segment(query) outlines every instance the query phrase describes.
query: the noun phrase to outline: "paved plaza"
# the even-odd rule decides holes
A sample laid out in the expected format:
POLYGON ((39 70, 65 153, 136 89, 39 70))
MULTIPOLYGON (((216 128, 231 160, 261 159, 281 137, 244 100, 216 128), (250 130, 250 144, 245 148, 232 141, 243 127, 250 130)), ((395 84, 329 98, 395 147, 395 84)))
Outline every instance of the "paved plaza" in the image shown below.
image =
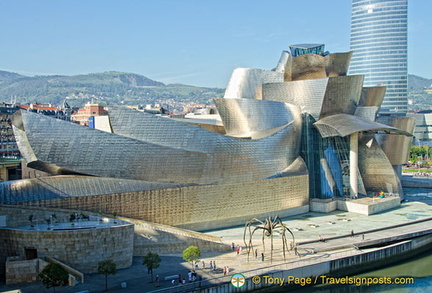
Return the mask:
MULTIPOLYGON (((430 226, 430 222, 371 232, 369 231, 384 227, 402 224, 431 217, 432 213, 432 203, 429 196, 418 197, 408 196, 408 201, 404 202, 400 208, 370 216, 338 211, 328 214, 324 214, 311 212, 282 220, 293 231, 298 245, 298 251, 301 257, 295 255, 292 251, 286 255, 286 262, 296 264, 318 261, 338 254, 349 253, 356 249, 356 244, 384 237, 403 234, 418 229, 423 229, 430 226), (325 238, 325 242, 319 241, 320 237, 325 238), (351 232, 355 232, 352 238, 351 232), (423 201, 415 201, 419 199, 423 201)), ((200 263, 196 273, 202 278, 204 283, 211 282, 229 281, 229 276, 223 277, 222 267, 230 267, 230 273, 245 273, 251 275, 263 273, 271 267, 276 268, 284 263, 280 236, 276 235, 273 240, 275 246, 272 262, 269 256, 270 239, 265 239, 267 247, 264 262, 261 258, 261 233, 259 229, 253 239, 253 244, 258 250, 258 257, 251 253, 249 260, 243 242, 244 226, 205 232, 213 235, 220 236, 224 243, 243 246, 243 250, 237 255, 237 251, 228 251, 224 253, 202 252, 202 260, 206 264, 204 269, 200 263), (210 261, 215 262, 218 269, 214 271, 209 268, 210 261)), ((142 257, 135 257, 132 268, 119 270, 116 275, 109 275, 108 280, 109 292, 148 292, 168 288, 175 288, 177 292, 182 292, 182 286, 178 286, 177 277, 174 285, 164 278, 180 274, 187 282, 188 278, 187 274, 191 269, 191 265, 183 261, 181 255, 161 255, 162 261, 160 267, 154 271, 154 276, 159 275, 160 285, 156 287, 146 269, 142 264, 142 257), (122 282, 126 287, 122 288, 122 282)), ((72 287, 57 288, 57 292, 71 293, 76 292, 104 292, 105 281, 104 276, 97 274, 87 274, 85 278, 85 283, 72 287)), ((19 289, 24 293, 37 292, 52 292, 52 289, 48 290, 38 283, 18 285, 0 285, 0 292, 4 292, 19 289)), ((291 241, 291 236, 287 234, 287 241, 291 241)), ((196 282, 192 285, 198 287, 200 283, 196 282)))

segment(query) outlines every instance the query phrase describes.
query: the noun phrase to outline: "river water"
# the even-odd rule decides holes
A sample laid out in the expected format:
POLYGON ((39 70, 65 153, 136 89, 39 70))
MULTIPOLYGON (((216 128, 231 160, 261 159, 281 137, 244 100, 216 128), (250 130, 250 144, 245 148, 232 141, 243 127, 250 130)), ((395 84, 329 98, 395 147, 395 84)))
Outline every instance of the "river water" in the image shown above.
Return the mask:
POLYGON ((299 289, 291 292, 301 293, 305 292, 309 293, 313 292, 324 293, 350 293, 359 292, 363 293, 380 292, 403 293, 413 292, 416 293, 428 293, 432 292, 432 251, 429 251, 408 260, 395 265, 366 273, 356 275, 351 277, 371 277, 375 278, 380 277, 385 277, 393 279, 399 277, 414 277, 414 284, 400 285, 373 285, 369 286, 365 285, 358 286, 352 285, 323 285, 299 289))
MULTIPOLYGON (((414 284, 399 285, 373 285, 369 286, 363 285, 359 286, 351 285, 323 285, 296 290, 291 292, 299 292, 340 293, 348 293, 359 292, 363 293, 378 292, 405 293, 411 292, 418 293, 428 293, 432 292, 432 248, 430 250, 402 262, 376 270, 361 274, 356 275, 355 277, 387 277, 393 279, 399 277, 414 277, 414 284)), ((414 188, 405 188, 405 199, 409 201, 421 201, 426 203, 432 205, 432 189, 414 188)))

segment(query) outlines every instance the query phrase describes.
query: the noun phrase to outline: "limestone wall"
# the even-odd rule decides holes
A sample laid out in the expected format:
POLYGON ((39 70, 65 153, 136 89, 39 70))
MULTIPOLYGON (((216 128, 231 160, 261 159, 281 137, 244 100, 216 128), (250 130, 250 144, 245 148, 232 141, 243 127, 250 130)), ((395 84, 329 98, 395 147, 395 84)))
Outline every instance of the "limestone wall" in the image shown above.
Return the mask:
POLYGON ((150 252, 161 254, 180 253, 186 248, 190 246, 195 246, 199 247, 201 252, 210 251, 231 251, 231 245, 222 243, 221 238, 216 236, 210 235, 175 227, 133 219, 123 218, 120 219, 134 223, 134 228, 135 232, 134 239, 134 256, 142 256, 150 252))
POLYGON ((308 206, 308 175, 295 176, 235 184, 194 186, 136 192, 121 193, 106 195, 53 199, 20 204, 29 204, 39 206, 67 208, 108 213, 116 213, 122 216, 191 229, 200 230, 222 227, 243 223, 253 217, 260 217, 272 215, 286 216, 292 214, 306 212, 308 210, 299 208, 308 206))
POLYGON ((75 269, 85 273, 97 271, 97 265, 99 261, 111 259, 117 264, 117 268, 125 268, 132 265, 134 232, 134 225, 123 221, 117 221, 117 224, 108 224, 94 225, 95 228, 68 230, 47 230, 47 225, 38 227, 30 228, 28 219, 29 215, 33 215, 35 219, 43 219, 55 213, 60 222, 68 218, 75 210, 65 211, 67 210, 33 207, 20 207, 0 206, 0 215, 6 216, 7 227, 0 227, 0 274, 4 274, 5 270, 4 265, 7 257, 16 256, 21 260, 26 260, 26 249, 37 250, 37 258, 52 257, 75 269), (27 227, 16 227, 25 225, 27 227))
POLYGON ((5 282, 7 285, 11 284, 26 283, 37 282, 37 276, 41 271, 45 265, 41 265, 42 261, 44 264, 45 262, 39 259, 34 259, 32 260, 20 260, 10 261, 6 262, 6 277, 5 282))
POLYGON ((0 239, 4 240, 0 243, 0 250, 8 256, 25 256, 25 248, 32 248, 37 250, 37 256, 42 258, 48 256, 55 258, 68 265, 76 269, 85 273, 97 271, 97 266, 98 262, 106 259, 111 259, 116 263, 118 268, 124 268, 128 267, 132 264, 133 248, 133 225, 123 225, 107 228, 103 228, 80 230, 53 231, 10 230, 4 229, 0 229, 0 239))

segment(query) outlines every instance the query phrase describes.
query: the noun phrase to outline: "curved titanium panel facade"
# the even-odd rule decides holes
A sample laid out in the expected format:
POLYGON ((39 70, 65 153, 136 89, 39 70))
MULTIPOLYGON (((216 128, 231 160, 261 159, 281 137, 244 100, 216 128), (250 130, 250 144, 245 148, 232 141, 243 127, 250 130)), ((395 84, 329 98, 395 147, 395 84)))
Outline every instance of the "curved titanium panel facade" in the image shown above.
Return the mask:
POLYGON ((302 111, 310 114, 316 119, 335 114, 345 113, 346 114, 354 114, 359 101, 362 88, 363 76, 338 76, 336 77, 280 83, 271 83, 263 85, 263 100, 270 100, 279 101, 296 105, 301 107, 302 111))
POLYGON ((273 71, 280 72, 284 73, 285 71, 286 65, 290 57, 290 53, 287 51, 283 51, 281 54, 280 58, 276 67, 273 71))
MULTIPOLYGON (((412 144, 412 136, 398 135, 381 134, 377 134, 376 138, 379 144, 390 161, 392 165, 397 165, 406 164, 408 160, 410 148, 412 144)), ((415 124, 415 119, 411 117, 387 117, 379 117, 378 121, 385 124, 401 129, 407 132, 412 134, 414 130, 415 124)))
POLYGON ((326 75, 329 77, 339 76, 343 76, 347 75, 348 70, 352 54, 352 52, 345 52, 343 53, 338 53, 330 54, 326 56, 325 57, 326 75))
POLYGON ((284 81, 292 81, 310 79, 318 79, 327 77, 326 70, 325 57, 319 55, 313 54, 306 54, 295 57, 291 57, 286 65, 292 68, 285 70, 285 74, 284 81))
POLYGON ((328 81, 328 77, 323 79, 306 80, 278 83, 268 83, 263 85, 263 100, 279 101, 280 102, 289 103, 300 107, 303 112, 310 113, 314 118, 318 119, 325 94, 328 81))
POLYGON ((358 75, 356 76, 347 76, 329 77, 324 99, 321 108, 320 119, 331 115, 344 113, 345 114, 354 114, 359 101, 363 82, 363 76, 358 75))
POLYGON ((233 98, 256 99, 261 99, 262 95, 262 84, 266 83, 277 82, 283 82, 283 77, 284 73, 280 72, 265 70, 250 68, 236 68, 233 72, 225 92, 224 98, 233 98))
POLYGON ((294 57, 290 56, 286 64, 284 77, 284 81, 292 81, 310 79, 315 79, 338 76, 344 76, 347 74, 348 68, 352 53, 350 51, 345 53, 335 53, 324 56, 313 54, 307 54, 294 57))
POLYGON ((318 121, 313 124, 319 131, 322 137, 330 137, 339 136, 343 137, 351 134, 356 132, 375 131, 379 130, 401 134, 406 135, 410 135, 409 133, 387 125, 364 119, 360 117, 352 115, 342 114, 335 115, 329 116, 318 121))
POLYGON ((380 107, 381 104, 384 98, 386 90, 386 86, 377 86, 373 87, 363 87, 362 90, 360 99, 359 104, 361 106, 375 106, 380 107))
POLYGON ((183 185, 175 184, 143 181, 112 178, 106 178, 90 176, 54 176, 0 182, 0 203, 5 204, 28 201, 34 201, 58 198, 74 197, 79 196, 88 196, 117 193, 122 192, 131 192, 147 190, 174 188, 180 187, 183 185))
POLYGON ((296 132, 300 141, 301 122, 301 112, 299 107, 285 103, 273 101, 268 101, 245 99, 232 99, 224 98, 222 99, 213 99, 216 105, 225 128, 227 135, 238 137, 248 137, 255 139, 262 133, 266 133, 274 129, 285 125, 289 123, 295 123, 297 128, 296 132))
POLYGON ((378 113, 379 107, 373 106, 369 106, 365 107, 361 106, 358 106, 355 111, 354 115, 371 121, 375 121, 377 113, 378 113))
POLYGON ((387 193, 393 193, 400 194, 404 193, 400 187, 400 183, 396 174, 390 162, 372 135, 362 135, 359 140, 359 154, 358 156, 359 168, 367 193, 383 191, 387 193))
MULTIPOLYGON (((256 140, 244 140, 228 137, 187 124, 188 127, 201 131, 206 134, 197 138, 207 151, 194 151, 177 148, 140 140, 146 138, 132 138, 120 135, 103 132, 30 112, 22 112, 22 118, 26 137, 16 137, 20 148, 30 147, 39 161, 84 174, 106 177, 123 178, 150 181, 203 184, 222 182, 240 182, 256 180, 273 175, 288 167, 298 157, 298 124, 289 124, 270 136, 256 140)), ((177 135, 172 135, 171 139, 176 140, 181 137, 184 143, 197 143, 197 140, 189 140, 188 133, 180 132, 182 128, 175 128, 178 122, 161 118, 159 129, 154 130, 164 139, 177 131, 177 135)), ((139 118, 147 116, 142 113, 138 112, 133 121, 129 120, 130 127, 140 127, 139 118)), ((26 158, 30 164, 31 158, 26 158)))

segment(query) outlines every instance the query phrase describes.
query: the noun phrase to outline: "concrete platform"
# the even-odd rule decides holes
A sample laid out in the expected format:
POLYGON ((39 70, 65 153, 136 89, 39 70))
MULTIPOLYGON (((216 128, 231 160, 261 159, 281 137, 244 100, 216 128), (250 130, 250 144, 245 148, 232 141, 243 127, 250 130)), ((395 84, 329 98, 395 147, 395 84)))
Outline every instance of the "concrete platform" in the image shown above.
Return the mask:
POLYGON ((370 215, 378 213, 392 209, 400 206, 401 197, 395 196, 386 196, 382 198, 376 197, 366 197, 355 199, 338 198, 332 199, 312 199, 309 204, 311 212, 329 213, 337 210, 358 213, 366 215, 370 215))
MULTIPOLYGON (((430 221, 407 226, 405 225, 414 221, 429 218, 432 214, 432 205, 411 200, 416 197, 408 197, 409 201, 401 204, 399 208, 367 216, 362 214, 339 211, 335 211, 327 214, 312 212, 283 219, 285 224, 293 231, 296 241, 299 245, 298 251, 301 255, 301 258, 292 253, 287 255, 286 261, 283 260, 280 238, 274 237, 275 248, 272 263, 267 253, 264 261, 253 256, 248 261, 245 248, 238 256, 234 250, 226 253, 216 252, 206 252, 202 254, 202 259, 207 266, 203 269, 201 263, 197 272, 203 279, 203 282, 222 282, 229 281, 230 276, 224 277, 221 269, 225 266, 230 266, 230 274, 235 273, 259 274, 283 266, 295 267, 306 263, 312 263, 336 257, 361 252, 356 248, 363 243, 379 242, 383 238, 399 237, 409 232, 420 231, 432 228, 430 221), (215 261, 219 269, 215 271, 208 269, 209 261, 215 261), (319 237, 326 238, 327 242, 320 242, 319 237), (351 230, 355 235, 351 238, 351 230), (401 224, 406 226, 393 227, 401 224)), ((174 292, 183 291, 179 285, 172 285, 170 281, 161 281, 160 286, 156 288, 154 283, 150 283, 150 275, 142 264, 142 257, 136 257, 131 268, 119 270, 116 275, 108 277, 109 292, 148 292, 163 289, 169 289, 174 292), (127 282, 127 288, 121 288, 121 282, 127 282)), ((158 274, 161 280, 166 276, 180 274, 187 279, 187 272, 191 269, 191 265, 182 260, 181 254, 162 255, 162 262, 159 268, 154 270, 154 275, 158 274)), ((70 293, 88 290, 92 292, 104 292, 104 276, 96 274, 88 274, 86 278, 86 283, 71 287, 60 288, 59 292, 70 293)), ((244 246, 243 241, 244 225, 227 229, 222 229, 205 232, 211 235, 222 237, 222 241, 227 244, 235 243, 244 246)), ((33 292, 52 292, 38 283, 19 286, 10 286, 0 285, 0 292, 17 289, 21 289, 22 293, 33 292)), ((259 245, 261 241, 261 234, 254 239, 254 244, 259 245)), ((188 286, 199 286, 198 281, 188 286)))

